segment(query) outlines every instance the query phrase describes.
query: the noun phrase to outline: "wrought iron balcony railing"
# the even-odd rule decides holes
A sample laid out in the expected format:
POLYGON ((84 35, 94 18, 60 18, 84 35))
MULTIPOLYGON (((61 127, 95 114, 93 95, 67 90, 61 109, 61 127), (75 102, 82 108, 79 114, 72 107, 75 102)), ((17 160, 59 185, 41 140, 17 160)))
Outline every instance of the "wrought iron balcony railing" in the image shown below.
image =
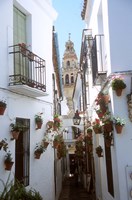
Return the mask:
POLYGON ((45 60, 41 58, 26 48, 26 46, 23 42, 22 44, 18 44, 16 45, 10 46, 10 50, 11 48, 10 54, 13 54, 14 65, 14 69, 13 70, 12 75, 9 75, 9 86, 18 85, 26 85, 30 87, 35 88, 44 92, 46 92, 46 71, 45 60))

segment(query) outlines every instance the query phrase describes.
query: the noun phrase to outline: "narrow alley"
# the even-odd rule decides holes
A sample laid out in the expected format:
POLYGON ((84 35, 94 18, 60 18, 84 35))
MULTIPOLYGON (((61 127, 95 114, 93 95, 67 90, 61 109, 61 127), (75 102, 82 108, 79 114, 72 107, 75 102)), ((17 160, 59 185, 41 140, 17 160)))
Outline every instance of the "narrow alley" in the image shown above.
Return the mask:
POLYGON ((64 182, 63 183, 61 194, 59 200, 87 200, 85 199, 90 200, 95 200, 95 196, 94 194, 90 194, 85 190, 87 189, 84 189, 83 185, 80 183, 77 184, 75 180, 75 177, 74 176, 72 177, 65 178, 64 182))

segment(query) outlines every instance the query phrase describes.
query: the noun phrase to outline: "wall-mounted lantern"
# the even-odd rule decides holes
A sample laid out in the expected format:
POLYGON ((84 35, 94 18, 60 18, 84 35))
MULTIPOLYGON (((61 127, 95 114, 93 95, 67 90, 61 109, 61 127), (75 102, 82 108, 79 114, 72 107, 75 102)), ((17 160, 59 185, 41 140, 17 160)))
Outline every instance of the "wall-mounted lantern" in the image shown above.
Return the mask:
POLYGON ((75 125, 79 125, 81 120, 81 116, 80 118, 79 113, 77 109, 73 118, 73 124, 75 125))

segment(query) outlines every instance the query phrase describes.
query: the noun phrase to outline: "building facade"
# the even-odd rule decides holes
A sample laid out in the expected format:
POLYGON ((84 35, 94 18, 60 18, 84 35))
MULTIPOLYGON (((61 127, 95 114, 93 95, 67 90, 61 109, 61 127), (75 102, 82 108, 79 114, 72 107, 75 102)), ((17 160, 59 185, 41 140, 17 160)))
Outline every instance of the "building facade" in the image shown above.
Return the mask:
POLYGON ((83 6, 81 15, 83 20, 86 22, 86 27, 82 34, 82 42, 80 66, 82 72, 83 78, 87 83, 87 88, 84 102, 85 102, 84 110, 88 120, 92 123, 90 127, 93 129, 92 139, 93 145, 93 150, 88 159, 88 169, 91 164, 90 160, 94 160, 94 166, 90 173, 93 177, 94 185, 93 189, 95 189, 97 200, 118 200, 131 199, 131 190, 132 186, 131 179, 132 161, 131 156, 128 155, 131 148, 131 135, 130 131, 132 126, 131 121, 131 111, 130 107, 131 101, 131 78, 132 74, 131 67, 132 59, 130 53, 132 48, 129 42, 132 38, 131 18, 132 16, 131 12, 132 4, 130 1, 105 1, 85 0, 83 6), (116 79, 123 80, 125 85, 121 96, 117 95, 113 86, 113 84, 116 79), (110 98, 107 104, 105 112, 103 112, 101 117, 99 114, 104 108, 100 102, 101 94, 109 94, 110 98), (125 120, 125 124, 123 127, 123 132, 119 134, 116 129, 116 119, 117 117, 125 120), (94 127, 99 121, 102 128, 100 134, 96 134, 94 127), (112 123, 111 130, 106 128, 106 122, 109 119, 112 123), (102 146, 102 153, 100 158, 96 153, 99 146, 102 146), (111 145, 107 146, 106 139, 111 136, 112 140, 111 145), (122 10, 126 14, 122 14, 122 10))
MULTIPOLYGON (((8 0, 0 2, 0 16, 2 20, 1 23, 1 33, 0 37, 1 45, 0 57, 1 63, 0 88, 0 99, 6 103, 6 108, 5 113, 0 115, 1 132, 0 141, 5 141, 8 145, 7 153, 11 153, 14 162, 11 171, 5 170, 4 161, 6 153, 2 146, 0 154, 1 163, 0 172, 1 181, 2 179, 5 184, 9 176, 9 182, 15 178, 24 184, 27 190, 33 188, 40 193, 43 199, 52 200, 58 198, 61 187, 58 190, 55 182, 54 163, 54 150, 51 143, 41 156, 41 159, 35 159, 34 154, 36 146, 40 144, 45 136, 47 127, 46 128, 47 121, 52 120, 55 113, 59 107, 59 101, 55 105, 55 99, 61 98, 61 90, 56 81, 56 74, 54 73, 55 65, 52 58, 53 42, 53 22, 57 19, 57 14, 52 6, 52 2, 47 0, 43 1, 36 1, 32 0, 28 1, 14 0, 8 0), (20 123, 24 127, 21 131, 18 139, 13 139, 11 133, 11 123, 16 124, 20 123), (42 127, 37 129, 35 119, 36 115, 41 116, 43 121, 42 127), (58 96, 55 97, 56 92, 58 96)), ((0 183, 0 191, 3 191, 3 185, 0 183)))

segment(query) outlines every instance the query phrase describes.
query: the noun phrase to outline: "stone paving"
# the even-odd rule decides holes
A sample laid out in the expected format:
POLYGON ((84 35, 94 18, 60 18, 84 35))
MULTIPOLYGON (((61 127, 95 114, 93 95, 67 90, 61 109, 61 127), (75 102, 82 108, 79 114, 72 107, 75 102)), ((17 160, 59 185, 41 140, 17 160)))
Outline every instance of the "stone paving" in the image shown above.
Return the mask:
POLYGON ((75 184, 75 182, 74 177, 68 177, 70 178, 66 178, 63 184, 62 190, 59 200, 95 200, 95 195, 88 194, 88 193, 83 187, 81 184, 77 184, 79 185, 75 184))

